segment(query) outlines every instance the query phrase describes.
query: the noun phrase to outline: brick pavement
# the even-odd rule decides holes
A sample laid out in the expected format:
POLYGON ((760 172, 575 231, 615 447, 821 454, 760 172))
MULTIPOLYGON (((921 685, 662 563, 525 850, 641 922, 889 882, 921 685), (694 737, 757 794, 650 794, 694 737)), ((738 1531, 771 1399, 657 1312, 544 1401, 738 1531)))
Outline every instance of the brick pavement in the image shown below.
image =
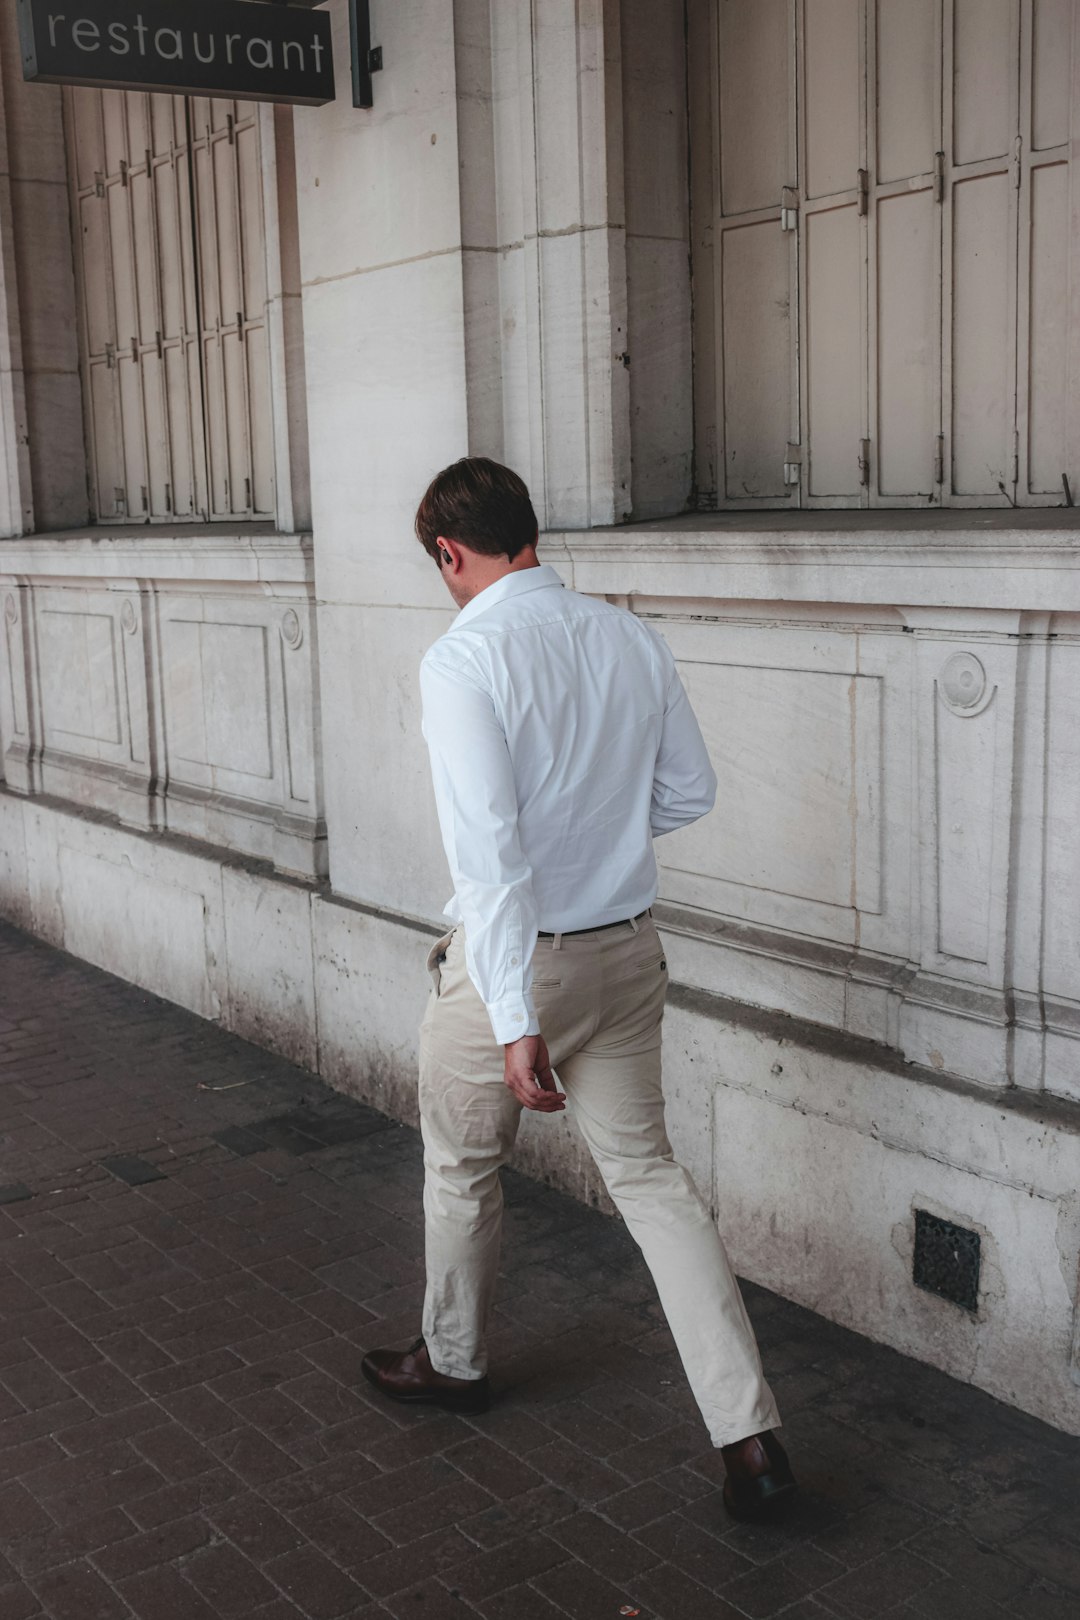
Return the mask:
POLYGON ((1080 1443, 756 1288, 746 1290, 804 1494, 784 1528, 733 1526, 720 1505, 721 1470, 695 1414, 644 1269, 622 1226, 510 1172, 504 1276, 495 1342, 496 1407, 480 1419, 386 1407, 357 1377, 362 1348, 414 1335, 422 1294, 421 1166, 418 1138, 284 1062, 0 924, 0 1620, 206 1620, 393 1619, 482 1620, 713 1620, 903 1615, 932 1620, 1076 1620, 1080 1612, 1080 1443))

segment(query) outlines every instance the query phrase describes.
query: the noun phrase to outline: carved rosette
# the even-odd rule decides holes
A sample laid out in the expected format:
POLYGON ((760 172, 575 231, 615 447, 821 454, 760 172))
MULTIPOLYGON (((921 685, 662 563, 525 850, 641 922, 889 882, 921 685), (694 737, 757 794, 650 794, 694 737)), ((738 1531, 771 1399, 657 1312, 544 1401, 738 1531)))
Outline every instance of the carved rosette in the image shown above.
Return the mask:
POLYGON ((939 689, 944 703, 949 710, 960 717, 971 717, 981 712, 992 698, 994 689, 989 683, 985 669, 980 659, 970 652, 957 652, 950 656, 943 666, 939 678, 939 689))
POLYGON ((13 625, 17 622, 18 616, 18 607, 14 595, 9 593, 5 599, 4 614, 6 620, 9 625, 13 625))
POLYGON ((286 645, 293 650, 299 648, 303 640, 303 626, 299 617, 295 610, 289 608, 283 616, 281 623, 281 634, 286 645))
POLYGON ((123 630, 127 635, 134 635, 138 627, 138 616, 132 600, 125 600, 122 605, 120 617, 123 630))

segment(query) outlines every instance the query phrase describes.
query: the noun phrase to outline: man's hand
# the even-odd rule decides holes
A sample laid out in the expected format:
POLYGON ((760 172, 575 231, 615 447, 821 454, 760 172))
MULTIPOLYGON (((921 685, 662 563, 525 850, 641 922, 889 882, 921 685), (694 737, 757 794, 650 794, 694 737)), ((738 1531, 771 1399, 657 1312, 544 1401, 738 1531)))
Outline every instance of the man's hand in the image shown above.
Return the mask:
POLYGON ((552 1113, 565 1110, 565 1095, 559 1092, 552 1072, 547 1046, 542 1036, 527 1036, 505 1046, 505 1083, 526 1109, 552 1113))

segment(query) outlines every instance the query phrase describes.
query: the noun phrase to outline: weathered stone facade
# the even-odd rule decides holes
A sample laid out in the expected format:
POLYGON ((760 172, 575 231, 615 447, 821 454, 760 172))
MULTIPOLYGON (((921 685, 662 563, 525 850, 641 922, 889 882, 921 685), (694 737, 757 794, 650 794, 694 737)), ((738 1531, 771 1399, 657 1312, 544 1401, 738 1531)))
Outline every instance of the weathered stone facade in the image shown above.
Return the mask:
MULTIPOLYGON (((266 331, 276 522, 90 527, 62 94, 21 82, 9 18, 2 38, 5 156, 0 164, 2 526, 0 908, 44 938, 284 1053, 400 1118, 414 1117, 415 1030, 427 990, 422 959, 448 889, 418 722, 417 664, 452 610, 410 527, 416 499, 435 469, 471 450, 511 462, 534 488, 546 557, 571 585, 649 615, 671 640, 714 754, 722 789, 712 818, 663 842, 662 921, 675 982, 666 1046, 670 1124, 746 1275, 1080 1433, 1080 571, 1080 537, 1070 511, 840 501, 847 510, 701 510, 709 389, 700 358, 715 342, 707 286, 710 3, 375 0, 372 19, 385 62, 370 113, 351 108, 345 0, 332 0, 341 98, 328 108, 259 112, 267 250, 266 331), (970 1313, 912 1283, 915 1209, 981 1235, 980 1305, 970 1313)), ((529 1120, 521 1162, 588 1198, 602 1193, 568 1121, 529 1120)), ((1078 352, 1074 273, 1058 309, 1069 366, 1078 352)), ((1078 60, 1072 5, 1036 8, 1078 60)), ((1065 424, 1065 473, 1080 488, 1077 435, 1065 424)), ((1073 264, 1080 208, 1066 215, 1073 264)))

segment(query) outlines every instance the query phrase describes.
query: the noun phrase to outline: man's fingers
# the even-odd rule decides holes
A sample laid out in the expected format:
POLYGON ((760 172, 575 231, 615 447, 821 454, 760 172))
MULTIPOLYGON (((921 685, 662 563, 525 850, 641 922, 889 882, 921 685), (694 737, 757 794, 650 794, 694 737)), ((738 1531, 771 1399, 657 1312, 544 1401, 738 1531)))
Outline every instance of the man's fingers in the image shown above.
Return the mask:
POLYGON ((515 1076, 507 1082, 519 1102, 529 1110, 551 1112, 563 1110, 566 1100, 565 1095, 558 1092, 552 1083, 550 1087, 541 1087, 534 1079, 515 1076))
POLYGON ((561 1107, 565 1102, 565 1095, 559 1093, 553 1083, 545 1088, 531 1082, 525 1082, 520 1088, 516 1088, 520 1099, 529 1108, 543 1110, 556 1106, 561 1107))
POLYGON ((534 1071, 533 1106, 536 1107, 536 1089, 540 1091, 543 1097, 556 1099, 561 1104, 565 1102, 565 1095, 560 1093, 551 1067, 540 1070, 534 1071))
POLYGON ((566 1101, 550 1093, 539 1093, 535 1091, 530 1095, 518 1096, 518 1099, 527 1110, 539 1112, 552 1112, 563 1111, 566 1101))
POLYGON ((523 1039, 506 1047, 505 1083, 523 1107, 536 1112, 557 1112, 565 1109, 566 1097, 559 1090, 552 1068, 548 1048, 542 1037, 523 1039))

